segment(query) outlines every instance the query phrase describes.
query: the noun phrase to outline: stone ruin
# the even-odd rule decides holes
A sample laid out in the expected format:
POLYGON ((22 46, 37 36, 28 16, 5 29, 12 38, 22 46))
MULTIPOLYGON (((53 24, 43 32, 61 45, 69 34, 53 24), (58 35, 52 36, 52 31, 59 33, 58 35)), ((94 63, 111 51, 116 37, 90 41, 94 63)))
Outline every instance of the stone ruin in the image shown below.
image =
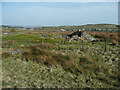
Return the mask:
POLYGON ((88 40, 93 41, 97 40, 90 35, 84 31, 79 30, 75 32, 74 32, 71 34, 67 35, 67 36, 69 40, 69 42, 74 42, 80 40, 88 40))

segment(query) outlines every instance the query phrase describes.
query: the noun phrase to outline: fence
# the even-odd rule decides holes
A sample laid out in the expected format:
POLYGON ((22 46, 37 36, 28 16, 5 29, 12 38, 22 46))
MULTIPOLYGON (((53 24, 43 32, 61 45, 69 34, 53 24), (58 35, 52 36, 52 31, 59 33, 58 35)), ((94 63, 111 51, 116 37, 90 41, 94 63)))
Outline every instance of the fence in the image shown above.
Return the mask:
MULTIPOLYGON (((17 48, 21 45, 23 45, 27 48, 29 45, 34 44, 40 44, 41 42, 42 48, 46 43, 46 39, 45 39, 38 41, 34 41, 32 42, 28 40, 24 40, 23 42, 23 40, 19 40, 17 41, 13 40, 3 41, 5 43, 2 44, 3 48, 7 46, 5 45, 8 45, 8 47, 17 48)), ((65 40, 64 41, 58 40, 58 45, 56 42, 56 48, 57 46, 58 50, 65 49, 69 49, 73 48, 73 46, 75 46, 75 44, 74 43, 70 43, 65 40), (65 46, 67 47, 62 47, 65 46), (71 44, 72 46, 70 46, 71 44)), ((79 49, 83 51, 87 48, 84 46, 87 46, 85 41, 83 40, 81 40, 81 43, 76 44, 79 46, 77 47, 74 47, 74 48, 79 49), (78 48, 80 45, 82 47, 78 48)), ((107 52, 108 48, 107 46, 109 46, 107 44, 108 42, 106 38, 104 45, 103 43, 104 47, 103 45, 104 50, 103 48, 104 52, 107 52)), ((89 47, 89 44, 88 45, 89 47)))

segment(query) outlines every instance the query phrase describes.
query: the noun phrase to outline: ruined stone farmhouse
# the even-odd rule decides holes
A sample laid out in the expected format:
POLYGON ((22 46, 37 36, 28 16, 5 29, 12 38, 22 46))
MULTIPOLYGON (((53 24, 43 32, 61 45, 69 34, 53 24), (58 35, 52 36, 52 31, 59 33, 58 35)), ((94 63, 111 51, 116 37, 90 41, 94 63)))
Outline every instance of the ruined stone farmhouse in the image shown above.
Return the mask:
POLYGON ((80 40, 87 40, 94 41, 96 39, 94 38, 90 35, 84 31, 79 30, 75 32, 71 33, 73 34, 66 35, 70 38, 69 39, 70 42, 80 40))

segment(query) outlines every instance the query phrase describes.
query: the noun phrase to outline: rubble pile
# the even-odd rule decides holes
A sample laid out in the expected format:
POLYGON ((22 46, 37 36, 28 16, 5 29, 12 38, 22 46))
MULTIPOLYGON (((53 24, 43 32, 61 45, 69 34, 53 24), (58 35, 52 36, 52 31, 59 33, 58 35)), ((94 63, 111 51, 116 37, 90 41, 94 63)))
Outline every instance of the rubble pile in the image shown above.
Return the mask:
POLYGON ((80 30, 79 30, 75 32, 74 32, 71 34, 67 35, 69 38, 69 42, 75 42, 79 40, 86 40, 95 41, 96 39, 92 37, 92 36, 85 32, 80 30))

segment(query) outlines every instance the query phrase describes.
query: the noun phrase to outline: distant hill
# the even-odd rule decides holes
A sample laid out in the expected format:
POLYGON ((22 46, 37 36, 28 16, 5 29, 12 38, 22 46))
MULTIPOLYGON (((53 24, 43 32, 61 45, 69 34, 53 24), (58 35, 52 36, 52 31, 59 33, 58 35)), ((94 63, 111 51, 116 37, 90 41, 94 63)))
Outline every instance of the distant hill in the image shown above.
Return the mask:
POLYGON ((116 29, 117 29, 117 26, 114 24, 91 24, 89 25, 85 25, 81 26, 81 28, 90 29, 111 29, 109 28, 114 29, 112 28, 116 29))

